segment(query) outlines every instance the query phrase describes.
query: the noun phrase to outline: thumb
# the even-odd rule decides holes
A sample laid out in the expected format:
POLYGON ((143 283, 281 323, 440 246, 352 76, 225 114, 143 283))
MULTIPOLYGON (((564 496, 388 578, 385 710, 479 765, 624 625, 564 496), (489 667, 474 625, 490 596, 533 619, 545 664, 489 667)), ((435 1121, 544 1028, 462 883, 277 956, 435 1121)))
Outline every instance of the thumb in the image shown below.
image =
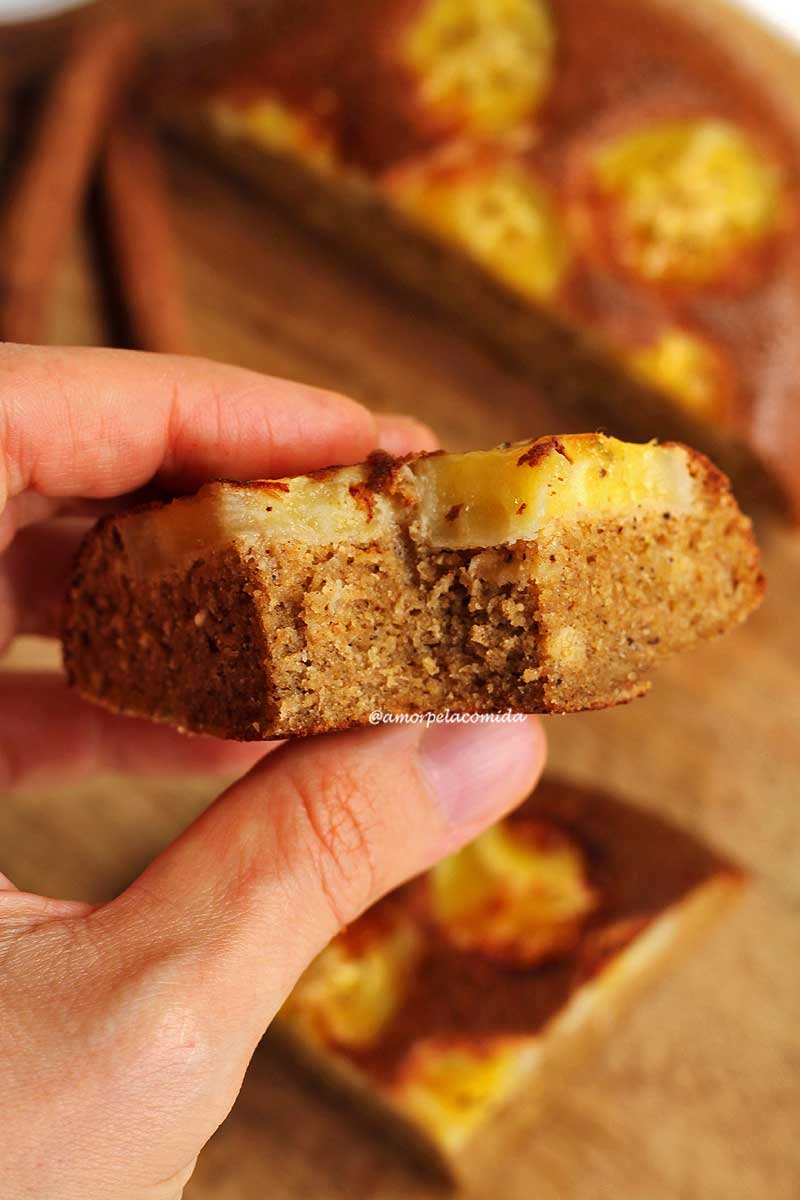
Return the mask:
POLYGON ((124 940, 130 945, 132 924, 143 931, 150 954, 155 940, 168 940, 169 956, 177 954, 188 995, 199 994, 218 1036, 231 1037, 246 1059, 302 971, 338 929, 389 890, 457 848, 522 800, 536 783, 544 761, 544 737, 538 720, 524 718, 484 724, 421 724, 324 736, 283 746, 233 786, 117 900, 103 910, 105 920, 124 922, 124 940))
POLYGON ((338 928, 391 888, 465 842, 523 798, 537 780, 545 750, 539 723, 525 718, 520 723, 416 725, 320 737, 278 748, 228 791, 121 896, 100 908, 49 901, 11 890, 2 892, 0 940, 4 985, 0 990, 0 1093, 14 1098, 0 1130, 0 1154, 6 1174, 10 1150, 14 1194, 88 1198, 178 1195, 200 1150, 232 1105, 256 1043, 303 969, 338 928))

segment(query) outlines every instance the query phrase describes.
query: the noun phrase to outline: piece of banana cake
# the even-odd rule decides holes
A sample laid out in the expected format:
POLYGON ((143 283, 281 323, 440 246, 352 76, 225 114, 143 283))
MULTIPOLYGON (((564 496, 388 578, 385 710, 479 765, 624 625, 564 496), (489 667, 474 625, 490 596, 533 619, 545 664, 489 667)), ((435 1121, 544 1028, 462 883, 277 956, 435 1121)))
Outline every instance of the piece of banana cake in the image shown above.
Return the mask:
POLYGON ((374 712, 568 712, 617 704, 646 692, 650 668, 666 655, 722 633, 744 619, 758 602, 764 586, 750 522, 740 511, 725 478, 705 457, 679 444, 627 444, 597 433, 543 438, 482 452, 420 455, 398 460, 379 452, 360 466, 332 468, 289 479, 207 483, 196 495, 107 517, 86 537, 67 597, 63 643, 67 676, 83 695, 118 711, 170 722, 184 729, 246 740, 307 734, 366 723, 374 712))
POLYGON ((579 1053, 604 1040, 645 984, 666 973, 677 956, 742 894, 744 877, 738 868, 684 831, 614 797, 552 778, 544 780, 521 808, 465 848, 385 898, 337 936, 304 973, 276 1021, 275 1032, 304 1063, 359 1104, 362 1111, 448 1173, 469 1175, 476 1151, 497 1115, 504 1116, 500 1139, 528 1138, 534 1106, 553 1088, 579 1053))

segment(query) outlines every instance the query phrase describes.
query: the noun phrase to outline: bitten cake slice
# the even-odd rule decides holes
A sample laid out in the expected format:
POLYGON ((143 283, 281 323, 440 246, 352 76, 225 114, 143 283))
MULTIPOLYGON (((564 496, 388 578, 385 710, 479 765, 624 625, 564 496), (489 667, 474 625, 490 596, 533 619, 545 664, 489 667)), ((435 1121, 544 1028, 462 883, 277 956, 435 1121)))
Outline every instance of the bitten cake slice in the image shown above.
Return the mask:
POLYGON ((113 709, 173 723, 185 729, 241 739, 284 737, 365 723, 373 711, 567 712, 621 703, 647 690, 647 673, 658 659, 735 626, 757 605, 763 584, 750 523, 737 508, 726 479, 702 456, 678 444, 632 444, 589 434, 546 438, 478 453, 425 455, 399 461, 379 452, 360 466, 328 469, 292 479, 205 485, 196 496, 108 517, 87 536, 67 599, 64 654, 69 679, 84 695, 113 709))
POLYGON ((450 1173, 468 1169, 470 1144, 491 1118, 525 1096, 540 1098, 579 1050, 604 1037, 643 984, 664 971, 685 944, 734 900, 741 890, 742 873, 702 844, 660 819, 604 795, 548 779, 520 810, 423 876, 390 895, 338 936, 304 974, 278 1018, 276 1031, 305 1064, 345 1090, 372 1115, 450 1173))

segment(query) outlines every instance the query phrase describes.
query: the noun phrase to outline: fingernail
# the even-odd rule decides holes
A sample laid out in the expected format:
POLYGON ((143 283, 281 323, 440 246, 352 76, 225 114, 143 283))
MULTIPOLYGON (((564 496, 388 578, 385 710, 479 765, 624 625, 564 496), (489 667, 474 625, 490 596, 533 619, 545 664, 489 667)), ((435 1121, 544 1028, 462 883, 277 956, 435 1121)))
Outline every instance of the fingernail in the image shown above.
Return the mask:
POLYGON ((523 799, 534 787, 544 763, 545 743, 541 724, 534 718, 527 717, 519 721, 497 721, 486 724, 443 723, 431 726, 422 735, 419 752, 423 771, 441 806, 446 824, 458 835, 479 828, 497 819, 523 799))
POLYGON ((414 418, 398 414, 376 414, 376 426, 380 448, 391 454, 402 455, 419 451, 430 451, 439 445, 436 436, 428 426, 414 418))

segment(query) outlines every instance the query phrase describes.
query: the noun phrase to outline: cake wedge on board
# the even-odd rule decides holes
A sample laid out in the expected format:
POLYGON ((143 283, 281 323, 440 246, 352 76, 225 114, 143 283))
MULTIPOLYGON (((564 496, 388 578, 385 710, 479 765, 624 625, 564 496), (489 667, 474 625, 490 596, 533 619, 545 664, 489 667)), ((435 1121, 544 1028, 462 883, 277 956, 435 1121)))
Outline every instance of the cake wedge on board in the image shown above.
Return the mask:
POLYGON ((305 1066, 350 1097, 365 1114, 448 1175, 469 1174, 472 1151, 517 1100, 544 1099, 574 1059, 606 1039, 644 986, 668 970, 683 950, 739 897, 745 879, 741 871, 694 838, 662 820, 606 794, 550 778, 516 812, 461 851, 380 902, 335 939, 304 974, 276 1021, 275 1033, 305 1066))

